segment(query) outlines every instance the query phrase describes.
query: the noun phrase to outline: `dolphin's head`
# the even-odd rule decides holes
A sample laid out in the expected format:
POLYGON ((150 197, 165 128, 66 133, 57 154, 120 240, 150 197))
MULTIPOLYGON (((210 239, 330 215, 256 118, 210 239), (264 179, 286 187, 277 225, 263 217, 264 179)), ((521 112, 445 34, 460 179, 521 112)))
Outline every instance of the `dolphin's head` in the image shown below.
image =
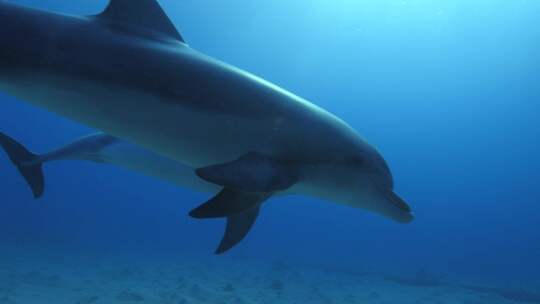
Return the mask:
POLYGON ((314 194, 320 197, 332 200, 332 201, 357 208, 366 209, 401 223, 410 223, 414 218, 411 207, 394 192, 394 180, 388 164, 379 152, 373 147, 363 141, 359 141, 357 147, 347 154, 342 154, 331 161, 316 168, 309 177, 313 177, 314 194))
POLYGON ((363 141, 361 141, 353 156, 349 158, 348 164, 341 167, 346 178, 350 178, 351 182, 346 184, 347 188, 343 190, 349 194, 346 203, 354 207, 369 209, 370 210, 401 223, 410 223, 414 218, 412 211, 408 204, 397 195, 394 191, 394 180, 390 169, 387 163, 383 157, 374 147, 363 141))
POLYGON ((367 208, 401 223, 409 223, 415 218, 409 205, 394 192, 394 180, 390 169, 387 163, 381 154, 374 148, 366 143, 363 143, 362 148, 357 156, 358 163, 349 168, 351 175, 356 176, 353 180, 359 181, 360 184, 352 190, 356 199, 352 205, 362 208, 367 208))

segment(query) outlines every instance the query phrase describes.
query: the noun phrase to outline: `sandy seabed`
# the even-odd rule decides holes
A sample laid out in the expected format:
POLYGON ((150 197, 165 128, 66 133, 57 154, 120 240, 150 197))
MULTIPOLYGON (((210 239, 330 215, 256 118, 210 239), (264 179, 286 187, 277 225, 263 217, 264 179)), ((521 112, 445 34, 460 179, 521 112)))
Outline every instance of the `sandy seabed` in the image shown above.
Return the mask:
POLYGON ((0 260, 0 304, 73 304, 156 303, 170 304, 209 303, 223 304, 264 303, 316 303, 329 304, 333 303, 398 304, 495 304, 540 303, 540 299, 536 302, 534 293, 504 293, 504 290, 475 288, 443 283, 426 276, 404 278, 388 277, 377 273, 340 271, 303 266, 293 266, 280 262, 264 262, 240 258, 183 256, 172 259, 149 258, 145 259, 131 259, 119 257, 92 256, 72 258, 51 255, 37 259, 32 257, 5 257, 0 260))

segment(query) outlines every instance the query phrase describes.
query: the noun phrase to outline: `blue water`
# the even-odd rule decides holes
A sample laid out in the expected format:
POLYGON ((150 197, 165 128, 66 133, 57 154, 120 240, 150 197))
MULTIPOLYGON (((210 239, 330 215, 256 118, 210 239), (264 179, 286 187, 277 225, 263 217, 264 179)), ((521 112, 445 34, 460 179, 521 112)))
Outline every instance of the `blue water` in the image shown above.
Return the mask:
MULTIPOLYGON (((270 80, 341 117, 381 151, 389 163, 396 181, 396 191, 412 205, 417 219, 409 225, 400 225, 363 211, 304 197, 279 198, 267 203, 253 231, 229 256, 273 261, 279 259, 306 265, 410 274, 421 269, 444 274, 457 281, 476 280, 488 284, 520 286, 529 282, 540 282, 540 158, 540 1, 464 0, 365 1, 351 0, 244 1, 165 1, 161 3, 188 43, 194 48, 270 80)), ((65 162, 46 165, 47 187, 44 198, 35 202, 25 184, 4 154, 0 154, 0 180, 2 195, 0 207, 0 246, 5 252, 50 253, 65 256, 104 251, 120 257, 138 255, 150 261, 186 253, 209 257, 222 235, 222 221, 196 221, 187 216, 188 211, 205 200, 206 196, 108 165, 80 162, 65 162)), ((1 94, 0 129, 18 139, 38 153, 51 150, 93 130, 1 94)), ((99 13, 107 1, 20 0, 15 2, 73 14, 99 13)))

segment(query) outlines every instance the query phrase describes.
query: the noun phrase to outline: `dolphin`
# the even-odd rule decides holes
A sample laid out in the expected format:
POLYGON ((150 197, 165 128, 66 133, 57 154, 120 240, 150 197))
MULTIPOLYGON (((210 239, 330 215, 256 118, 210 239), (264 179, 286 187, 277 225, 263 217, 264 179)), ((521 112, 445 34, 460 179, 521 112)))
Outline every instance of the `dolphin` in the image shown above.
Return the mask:
POLYGON ((143 147, 193 168, 198 177, 220 187, 218 194, 189 213, 194 218, 216 218, 237 215, 257 207, 274 195, 290 192, 311 196, 377 213, 401 223, 412 222, 414 215, 408 204, 395 193, 392 174, 382 155, 343 120, 304 99, 254 75, 203 54, 190 47, 155 0, 111 0, 103 12, 97 15, 77 16, 48 12, 0 1, 0 90, 17 98, 143 147))
MULTIPOLYGON (((181 187, 205 193, 213 193, 219 191, 219 186, 210 183, 198 178, 193 168, 156 153, 115 137, 102 133, 89 134, 55 150, 41 154, 32 153, 18 141, 4 133, 0 132, 0 145, 24 178, 32 191, 35 198, 42 198, 45 187, 45 180, 43 170, 43 164, 58 161, 89 161, 102 164, 110 164, 162 180, 181 187)), ((227 217, 226 229, 221 241, 215 253, 220 254, 224 253, 236 245, 245 238, 255 223, 259 213, 259 206, 243 213, 227 217)))
POLYGON ((42 168, 45 163, 74 160, 79 161, 89 161, 101 164, 110 164, 149 176, 186 188, 201 192, 212 193, 220 190, 219 186, 205 181, 197 177, 193 168, 131 143, 101 132, 90 134, 79 138, 63 146, 43 154, 36 154, 29 151, 23 144, 4 133, 0 131, 0 145, 29 185, 36 199, 41 198, 44 192, 45 180, 42 168))

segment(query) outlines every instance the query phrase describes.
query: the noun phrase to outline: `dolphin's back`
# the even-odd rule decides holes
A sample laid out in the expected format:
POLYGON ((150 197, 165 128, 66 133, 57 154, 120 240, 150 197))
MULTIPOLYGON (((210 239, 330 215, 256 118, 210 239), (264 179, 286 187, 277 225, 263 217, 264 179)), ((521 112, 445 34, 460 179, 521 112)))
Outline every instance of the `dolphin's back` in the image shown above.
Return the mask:
MULTIPOLYGON (((39 31, 35 41, 24 44, 22 54, 6 56, 26 63, 11 74, 11 80, 1 81, 0 86, 14 95, 117 136, 156 150, 177 160, 196 167, 228 161, 250 152, 258 152, 289 160, 319 161, 351 150, 356 143, 355 133, 342 121, 320 108, 282 89, 248 73, 208 57, 190 48, 181 41, 146 28, 99 17, 81 17, 52 14, 41 15, 30 27, 54 29, 49 32, 39 31)), ((22 24, 17 18, 12 24, 22 24)), ((32 9, 28 14, 37 15, 32 9)))

